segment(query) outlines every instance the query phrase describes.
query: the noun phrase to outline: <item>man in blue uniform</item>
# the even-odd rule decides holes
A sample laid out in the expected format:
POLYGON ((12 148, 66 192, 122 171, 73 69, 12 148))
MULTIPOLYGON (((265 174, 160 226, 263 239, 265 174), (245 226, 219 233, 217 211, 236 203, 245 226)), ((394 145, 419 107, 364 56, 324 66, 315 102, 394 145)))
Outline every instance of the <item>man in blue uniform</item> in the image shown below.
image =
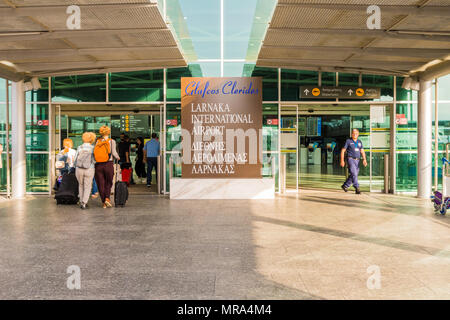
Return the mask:
POLYGON ((341 151, 340 162, 341 167, 345 167, 345 153, 347 150, 347 160, 349 172, 349 176, 345 182, 341 187, 346 193, 353 183, 353 185, 356 191, 356 194, 361 194, 358 182, 359 163, 362 156, 364 166, 367 166, 366 155, 363 148, 362 142, 358 139, 359 133, 359 129, 352 129, 352 138, 347 140, 344 146, 341 151))
POLYGON ((156 132, 151 134, 152 139, 145 144, 144 149, 144 158, 143 160, 144 164, 147 163, 147 187, 151 187, 152 177, 152 172, 154 167, 156 172, 156 178, 158 175, 157 158, 160 154, 160 144, 157 138, 156 132))

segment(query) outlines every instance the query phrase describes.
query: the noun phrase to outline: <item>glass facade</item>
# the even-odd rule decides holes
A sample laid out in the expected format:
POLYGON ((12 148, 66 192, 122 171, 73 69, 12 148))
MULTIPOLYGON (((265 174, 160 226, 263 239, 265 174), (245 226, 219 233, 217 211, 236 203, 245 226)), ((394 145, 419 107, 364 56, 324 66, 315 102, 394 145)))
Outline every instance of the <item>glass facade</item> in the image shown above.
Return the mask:
MULTIPOLYGON (((116 102, 138 103, 144 101, 164 103, 164 84, 167 92, 165 119, 170 120, 165 127, 167 175, 169 171, 169 157, 179 154, 181 138, 180 109, 180 77, 204 76, 204 70, 200 64, 194 63, 185 68, 91 75, 87 76, 61 77, 52 78, 52 104, 65 103, 99 102, 106 103, 106 87, 109 86, 109 101, 116 102), (164 81, 164 72, 166 72, 166 85, 164 81)), ((26 93, 26 139, 28 192, 49 192, 49 144, 51 132, 49 132, 49 103, 44 101, 49 97, 48 79, 41 79, 42 88, 26 93)), ((396 124, 396 154, 397 168, 396 191, 401 192, 415 192, 417 185, 417 93, 400 87, 403 79, 397 78, 397 99, 396 110, 397 116, 407 120, 401 124, 396 124)), ((263 139, 264 151, 263 175, 267 177, 272 176, 271 161, 278 167, 278 116, 278 69, 257 67, 251 63, 242 64, 241 76, 257 76, 263 78, 263 139)), ((299 99, 299 86, 306 84, 317 84, 319 76, 318 72, 281 69, 281 104, 295 102, 308 103, 299 99)), ((450 75, 439 79, 439 111, 438 115, 439 133, 439 160, 444 156, 445 145, 450 142, 450 97, 447 88, 450 84, 450 75)), ((82 131, 95 130, 102 124, 113 125, 113 117, 71 117, 68 125, 65 119, 61 119, 61 138, 70 137, 78 145, 82 131)), ((362 184, 366 186, 371 178, 371 190, 382 190, 384 166, 383 156, 388 152, 387 148, 373 148, 367 155, 371 165, 361 171, 362 184)), ((371 136, 389 135, 389 119, 385 118, 385 123, 371 123, 369 115, 352 116, 351 126, 360 128, 362 140, 371 136)), ((362 75, 363 85, 382 87, 382 101, 390 102, 390 98, 393 94, 393 77, 362 75)), ((6 81, 0 80, 0 143, 6 144, 6 81)), ((357 85, 358 75, 338 74, 338 80, 341 85, 357 85)), ((6 191, 6 145, 2 158, 3 169, 0 176, 0 192, 6 191)), ((336 73, 324 73, 322 75, 322 85, 333 85, 336 81, 336 73)), ((174 162, 174 176, 181 176, 181 167, 174 162)), ((438 173, 439 188, 441 188, 442 174, 439 162, 438 173)), ((294 161, 293 155, 289 155, 289 163, 294 161)), ((167 179, 166 188, 169 192, 169 183, 167 179)), ((384 111, 389 116, 389 110, 384 111)))
MULTIPOLYGON (((50 155, 59 147, 59 142, 66 137, 73 138, 75 145, 80 144, 80 134, 86 130, 97 130, 101 124, 116 126, 120 121, 116 116, 100 117, 89 115, 59 118, 51 112, 56 105, 89 103, 130 105, 148 103, 162 110, 152 128, 160 131, 163 138, 163 151, 166 168, 166 191, 170 191, 168 177, 170 158, 179 155, 181 138, 180 108, 181 92, 181 77, 214 77, 223 76, 250 77, 263 77, 263 176, 271 177, 272 160, 277 169, 279 162, 281 129, 296 130, 298 136, 302 136, 300 125, 315 118, 303 115, 294 117, 291 124, 279 111, 285 107, 306 105, 314 100, 300 98, 300 85, 318 85, 320 79, 322 86, 357 86, 360 81, 365 86, 381 88, 381 98, 374 101, 367 101, 364 107, 368 108, 371 102, 386 102, 385 119, 374 122, 369 109, 350 116, 337 114, 323 118, 325 127, 330 128, 345 117, 350 128, 359 128, 364 145, 371 145, 368 155, 370 163, 368 168, 362 169, 361 178, 366 187, 370 184, 371 190, 381 190, 384 168, 383 156, 388 152, 386 146, 373 144, 373 139, 389 139, 389 108, 394 102, 394 90, 396 94, 395 112, 407 121, 396 125, 397 192, 415 191, 417 182, 417 92, 401 88, 403 79, 390 76, 284 69, 266 68, 255 65, 261 44, 277 0, 226 0, 221 8, 221 0, 166 0, 164 6, 159 2, 161 12, 165 12, 170 27, 177 37, 188 63, 188 67, 140 71, 86 75, 61 76, 49 78, 40 78, 41 89, 26 92, 26 118, 27 192, 49 192, 50 155), (48 131, 54 116, 56 121, 54 132, 48 131), (51 140, 56 140, 54 148, 50 150, 51 140), (300 127, 290 127, 294 122, 300 127), (59 138, 51 139, 56 134, 59 138)), ((450 75, 439 79, 438 115, 439 137, 439 157, 442 158, 446 143, 450 140, 450 75)), ((0 143, 6 144, 6 81, 0 78, 0 143)), ((6 170, 2 168, 0 176, 0 193, 6 190, 6 170)), ((289 152, 288 163, 294 163, 293 170, 301 169, 301 163, 289 152)), ((173 173, 176 177, 182 175, 178 161, 174 161, 173 173)), ((0 160, 6 169, 6 150, 0 160)), ((299 138, 298 151, 307 139, 299 138)), ((323 100, 324 104, 332 105, 339 102, 323 100)), ((438 176, 440 182, 443 176, 440 170, 438 176)))

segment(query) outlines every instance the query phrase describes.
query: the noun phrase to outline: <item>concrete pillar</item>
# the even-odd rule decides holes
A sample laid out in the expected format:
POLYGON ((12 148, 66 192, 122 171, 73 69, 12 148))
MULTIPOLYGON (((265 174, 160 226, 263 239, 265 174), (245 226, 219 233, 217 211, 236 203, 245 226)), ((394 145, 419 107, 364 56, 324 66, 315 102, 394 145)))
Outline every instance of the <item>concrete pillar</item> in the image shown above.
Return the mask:
POLYGON ((24 82, 20 81, 21 82, 12 82, 12 106, 11 110, 12 138, 12 198, 18 199, 19 198, 24 198, 26 193, 26 148, 25 141, 26 134, 25 105, 24 82))
POLYGON ((424 81, 420 80, 420 88, 418 94, 418 132, 417 136, 418 142, 417 171, 417 196, 421 198, 430 198, 432 187, 432 81, 424 81))

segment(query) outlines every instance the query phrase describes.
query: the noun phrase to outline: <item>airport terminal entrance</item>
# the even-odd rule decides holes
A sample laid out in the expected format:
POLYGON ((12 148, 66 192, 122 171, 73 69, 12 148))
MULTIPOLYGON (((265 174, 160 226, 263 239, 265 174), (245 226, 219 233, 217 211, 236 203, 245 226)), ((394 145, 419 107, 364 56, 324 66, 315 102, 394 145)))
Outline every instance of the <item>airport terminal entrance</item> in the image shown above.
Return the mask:
POLYGON ((55 120, 53 134, 55 150, 54 151, 56 155, 62 148, 64 139, 69 138, 73 141, 75 150, 82 142, 82 134, 88 130, 97 134, 101 126, 106 125, 111 128, 111 136, 118 144, 122 133, 128 136, 131 147, 130 160, 133 170, 133 177, 129 188, 130 194, 156 194, 158 191, 156 180, 156 172, 152 171, 152 186, 147 189, 147 182, 144 175, 138 176, 135 169, 136 163, 138 144, 137 139, 142 138, 144 145, 151 137, 152 133, 156 133, 161 141, 163 126, 161 114, 162 105, 134 105, 130 106, 124 105, 89 105, 71 104, 62 105, 54 105, 55 120))
POLYGON ((359 182, 363 191, 382 191, 384 186, 384 155, 389 153, 390 120, 389 113, 390 105, 347 104, 313 105, 287 105, 281 106, 281 154, 286 158, 286 187, 291 189, 306 188, 340 189, 348 174, 347 169, 340 166, 340 152, 346 141, 351 135, 351 131, 355 128, 360 131, 360 139, 364 145, 368 163, 367 167, 360 166, 359 182))

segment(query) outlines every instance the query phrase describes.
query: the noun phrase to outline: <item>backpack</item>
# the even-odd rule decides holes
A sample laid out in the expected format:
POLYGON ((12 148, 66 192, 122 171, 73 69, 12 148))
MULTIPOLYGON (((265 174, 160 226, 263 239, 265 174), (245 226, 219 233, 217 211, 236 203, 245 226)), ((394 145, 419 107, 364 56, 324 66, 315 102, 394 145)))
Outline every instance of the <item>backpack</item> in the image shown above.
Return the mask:
POLYGON ((111 146, 110 139, 106 139, 108 140, 98 140, 94 148, 94 158, 96 162, 108 162, 111 156, 111 146))
POLYGON ((88 149, 84 148, 80 148, 78 151, 78 154, 76 160, 76 167, 79 168, 88 169, 91 167, 92 163, 92 152, 88 149))

